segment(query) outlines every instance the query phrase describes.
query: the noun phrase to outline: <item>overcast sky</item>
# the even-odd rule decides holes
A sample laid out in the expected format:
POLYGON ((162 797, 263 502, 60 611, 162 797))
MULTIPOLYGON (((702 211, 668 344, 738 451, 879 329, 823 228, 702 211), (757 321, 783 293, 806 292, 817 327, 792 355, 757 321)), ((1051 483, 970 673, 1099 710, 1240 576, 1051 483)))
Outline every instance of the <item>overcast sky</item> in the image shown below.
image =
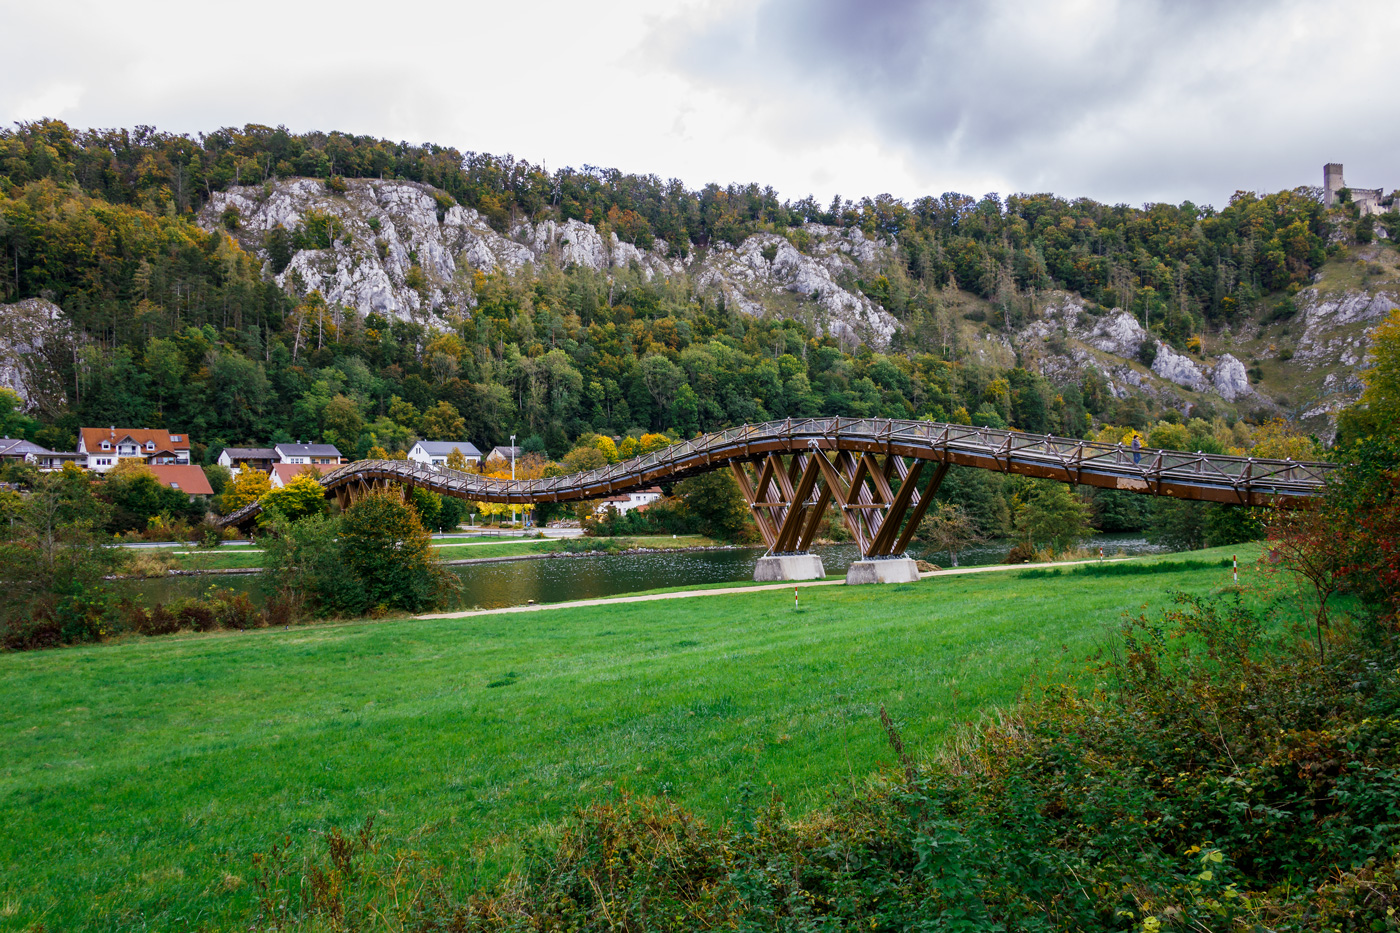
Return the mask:
POLYGON ((1384 1, 1148 0, 666 0, 318 3, 254 0, 225 4, 128 0, 0 0, 0 33, 8 38, 0 83, 0 117, 6 124, 51 115, 79 127, 148 125, 190 133, 249 122, 351 132, 513 155, 550 166, 594 164, 682 179, 689 185, 759 181, 789 198, 842 196, 1045 191, 1112 202, 1191 201, 1223 205, 1235 189, 1272 190, 1320 182, 1323 162, 1342 161, 1353 186, 1400 188, 1400 50, 1400 3, 1384 1))

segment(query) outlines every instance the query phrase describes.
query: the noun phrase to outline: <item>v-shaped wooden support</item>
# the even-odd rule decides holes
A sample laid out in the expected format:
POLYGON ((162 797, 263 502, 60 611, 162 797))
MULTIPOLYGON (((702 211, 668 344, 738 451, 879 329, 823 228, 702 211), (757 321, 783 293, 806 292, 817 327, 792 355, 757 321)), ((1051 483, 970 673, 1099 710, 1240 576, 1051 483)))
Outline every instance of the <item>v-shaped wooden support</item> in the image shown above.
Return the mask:
POLYGON ((834 502, 864 558, 898 555, 905 551, 950 464, 938 463, 921 491, 919 481, 927 464, 916 459, 911 467, 902 456, 886 456, 882 462, 875 454, 838 451, 833 457, 820 449, 786 456, 772 453, 754 464, 731 462, 730 466, 770 554, 802 553, 809 549, 828 506, 834 502))

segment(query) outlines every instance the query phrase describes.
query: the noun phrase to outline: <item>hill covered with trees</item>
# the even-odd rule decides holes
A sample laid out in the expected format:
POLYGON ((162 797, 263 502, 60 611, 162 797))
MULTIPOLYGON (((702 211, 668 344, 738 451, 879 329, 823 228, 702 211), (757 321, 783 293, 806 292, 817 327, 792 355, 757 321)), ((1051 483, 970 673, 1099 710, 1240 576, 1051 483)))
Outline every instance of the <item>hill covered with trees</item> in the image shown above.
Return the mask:
MULTIPOLYGON (((586 432, 690 434, 740 422, 816 414, 934 417, 1082 437, 1105 422, 1142 428, 1171 410, 1188 417, 1262 420, 1283 409, 1262 394, 1233 402, 1204 385, 1179 391, 1152 358, 1168 352, 1211 366, 1202 351, 1268 315, 1287 320, 1289 303, 1355 232, 1305 188, 1262 196, 1240 193, 1222 210, 1192 205, 1111 206, 1045 194, 973 197, 952 193, 905 202, 889 197, 788 202, 758 185, 689 189, 677 181, 592 168, 548 171, 517 159, 331 133, 298 134, 252 125, 191 138, 150 129, 78 131, 55 120, 0 132, 0 293, 8 303, 0 330, 8 381, 23 388, 33 421, 16 427, 51 447, 68 448, 81 424, 164 425, 190 432, 208 460, 224 445, 296 439, 333 441, 349 455, 406 448, 416 433, 497 445, 513 433, 557 459, 586 432), (457 206, 503 236, 570 222, 672 262, 676 274, 656 274, 638 264, 591 266, 539 254, 529 263, 456 267, 458 298, 403 315, 341 306, 303 278, 282 275, 295 256, 343 247, 350 236, 332 215, 301 211, 292 225, 251 232, 225 210, 213 223, 199 213, 223 194, 258 186, 272 193, 293 178, 312 178, 333 195, 380 178, 415 185, 434 199, 441 220, 457 206), (779 247, 816 256, 813 229, 874 246, 866 258, 836 266, 834 285, 894 320, 889 339, 858 341, 821 323, 794 287, 742 305, 732 284, 745 267, 775 263, 779 247), (1137 327, 1106 358, 1088 335, 1125 326, 1137 327), (694 271, 721 253, 734 260, 718 279, 694 271), (1055 301, 1083 326, 1046 316, 1055 301)), ((431 262, 408 249, 400 280, 424 295, 430 291, 431 262)))

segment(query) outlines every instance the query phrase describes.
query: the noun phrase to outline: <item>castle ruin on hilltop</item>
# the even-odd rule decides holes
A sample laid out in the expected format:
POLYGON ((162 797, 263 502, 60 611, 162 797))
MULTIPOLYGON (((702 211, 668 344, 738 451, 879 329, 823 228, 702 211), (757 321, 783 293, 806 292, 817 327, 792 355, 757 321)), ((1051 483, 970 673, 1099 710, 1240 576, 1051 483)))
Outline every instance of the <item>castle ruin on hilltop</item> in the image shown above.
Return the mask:
POLYGON ((1338 193, 1344 188, 1348 188, 1352 203, 1356 203, 1362 215, 1385 213, 1386 207, 1381 204, 1383 200, 1388 201, 1382 188, 1370 189, 1348 187, 1344 180, 1342 163, 1327 163, 1324 167, 1324 205, 1330 209, 1337 201, 1338 193))

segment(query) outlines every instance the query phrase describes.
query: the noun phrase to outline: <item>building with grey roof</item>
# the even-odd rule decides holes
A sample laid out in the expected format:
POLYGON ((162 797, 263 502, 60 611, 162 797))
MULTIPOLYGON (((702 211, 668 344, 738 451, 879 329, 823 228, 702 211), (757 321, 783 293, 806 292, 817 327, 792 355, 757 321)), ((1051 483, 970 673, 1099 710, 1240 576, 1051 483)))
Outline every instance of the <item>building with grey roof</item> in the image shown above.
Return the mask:
POLYGON ((454 450, 458 450, 469 464, 478 463, 481 459, 481 452, 475 445, 465 441, 436 441, 418 440, 407 454, 409 460, 426 464, 444 466, 454 450))

